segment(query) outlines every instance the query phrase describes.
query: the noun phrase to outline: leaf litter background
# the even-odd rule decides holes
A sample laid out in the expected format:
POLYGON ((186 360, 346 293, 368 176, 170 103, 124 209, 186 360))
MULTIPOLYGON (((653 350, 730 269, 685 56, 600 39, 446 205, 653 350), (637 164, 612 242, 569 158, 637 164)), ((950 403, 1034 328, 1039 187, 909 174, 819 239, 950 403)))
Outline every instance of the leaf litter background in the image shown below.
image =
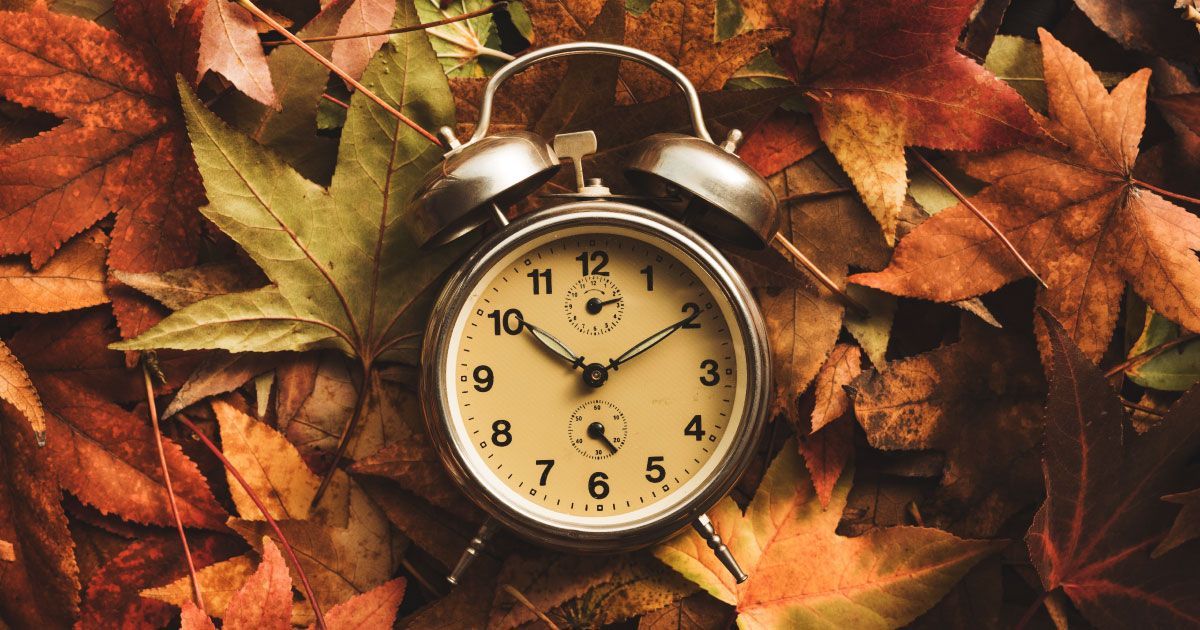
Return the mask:
MULTIPOLYGON (((428 306, 446 271, 473 241, 422 255, 407 230, 407 200, 439 151, 237 4, 222 0, 4 0, 0 25, 0 627, 279 628, 317 624, 339 627, 465 628, 1108 627, 1200 625, 1200 393, 1191 390, 1200 378, 1200 82, 1200 10, 1189 0, 822 0, 685 2, 681 0, 524 0, 496 8, 482 1, 378 0, 263 2, 266 12, 426 129, 449 123, 468 133, 487 74, 527 49, 586 38, 642 47, 679 66, 699 87, 713 128, 748 131, 741 154, 770 181, 784 205, 783 233, 871 312, 857 317, 777 252, 726 251, 748 278, 767 317, 776 376, 771 426, 745 478, 711 515, 752 578, 736 586, 691 532, 651 549, 610 557, 567 557, 500 536, 454 592, 440 581, 483 517, 447 480, 422 429, 415 397, 415 363, 428 306), (991 219, 1040 277, 1041 287, 955 192, 991 219), (378 32, 431 21, 444 24, 397 35, 378 32), (161 458, 152 415, 161 413, 161 458), (353 417, 340 462, 334 452, 353 417)), ((595 129, 603 146, 586 167, 617 184, 624 147, 656 130, 685 130, 683 103, 645 69, 579 57, 523 73, 500 93, 495 128, 595 129)))

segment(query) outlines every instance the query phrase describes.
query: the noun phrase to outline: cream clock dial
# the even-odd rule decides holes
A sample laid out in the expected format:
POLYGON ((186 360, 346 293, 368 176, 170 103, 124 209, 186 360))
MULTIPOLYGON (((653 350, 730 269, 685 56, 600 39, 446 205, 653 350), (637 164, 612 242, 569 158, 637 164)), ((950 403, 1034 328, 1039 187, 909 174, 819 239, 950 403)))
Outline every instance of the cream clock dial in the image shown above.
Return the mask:
POLYGON ((700 485, 729 446, 725 437, 738 429, 746 396, 743 375, 746 359, 740 332, 729 324, 734 314, 717 281, 683 250, 661 238, 618 227, 580 227, 537 238, 504 258, 472 289, 449 339, 452 426, 470 446, 469 457, 505 488, 507 497, 530 511, 565 523, 630 521, 668 509, 700 485))

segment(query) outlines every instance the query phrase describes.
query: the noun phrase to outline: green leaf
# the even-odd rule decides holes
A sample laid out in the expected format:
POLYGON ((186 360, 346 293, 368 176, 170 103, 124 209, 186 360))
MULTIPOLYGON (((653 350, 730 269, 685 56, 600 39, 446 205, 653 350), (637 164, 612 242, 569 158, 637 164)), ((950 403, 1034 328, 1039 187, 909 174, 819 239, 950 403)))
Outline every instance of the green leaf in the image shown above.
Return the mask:
MULTIPOLYGON (((1132 366, 1126 370, 1127 375, 1136 384, 1152 389, 1168 391, 1185 391, 1200 380, 1200 339, 1195 339, 1166 350, 1150 359, 1132 366)), ((1179 338, 1181 334, 1179 326, 1157 313, 1151 313, 1140 336, 1127 355, 1133 357, 1179 338)))
MULTIPOLYGON (((486 72, 479 62, 481 57, 490 57, 508 61, 513 57, 488 46, 489 42, 494 39, 495 25, 491 14, 486 14, 471 19, 425 29, 447 77, 484 77, 486 72)), ((414 0, 421 22, 433 22, 487 8, 492 2, 485 0, 457 0, 443 7, 439 0, 414 0)))
MULTIPOLYGON (((407 227, 406 206, 420 178, 441 159, 436 147, 359 94, 353 97, 338 151, 338 163, 329 190, 307 180, 276 155, 231 128, 204 107, 185 85, 180 86, 183 108, 210 204, 201 211, 245 250, 273 284, 266 288, 207 299, 177 311, 140 337, 113 346, 128 350, 159 348, 194 349, 218 348, 236 352, 335 349, 369 364, 380 358, 404 358, 401 348, 415 346, 433 284, 462 247, 421 252, 407 227)), ((453 122, 453 106, 448 86, 426 37, 420 31, 393 37, 369 65, 362 82, 427 129, 453 122)), ((416 23, 415 10, 401 2, 402 22, 416 23)))

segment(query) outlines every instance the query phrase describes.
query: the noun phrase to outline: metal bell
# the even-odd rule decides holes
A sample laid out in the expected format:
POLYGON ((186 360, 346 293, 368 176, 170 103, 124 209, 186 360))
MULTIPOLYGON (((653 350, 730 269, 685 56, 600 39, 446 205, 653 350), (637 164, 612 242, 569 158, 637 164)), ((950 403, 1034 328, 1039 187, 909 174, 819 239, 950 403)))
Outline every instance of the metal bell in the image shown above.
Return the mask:
POLYGON ((700 138, 676 133, 655 134, 637 143, 625 171, 626 177, 643 194, 663 199, 659 205, 676 214, 687 224, 709 237, 742 247, 757 249, 764 247, 776 236, 780 221, 777 198, 766 181, 732 152, 742 135, 735 129, 721 146, 700 138))
MULTIPOLYGON (((449 152, 441 163, 427 174, 415 194, 411 208, 413 230, 421 246, 436 246, 455 240, 489 220, 492 204, 502 207, 524 198, 554 176, 561 164, 554 150, 544 139, 528 131, 511 131, 488 136, 457 147, 449 152)), ((453 138, 447 132, 444 137, 453 138)))

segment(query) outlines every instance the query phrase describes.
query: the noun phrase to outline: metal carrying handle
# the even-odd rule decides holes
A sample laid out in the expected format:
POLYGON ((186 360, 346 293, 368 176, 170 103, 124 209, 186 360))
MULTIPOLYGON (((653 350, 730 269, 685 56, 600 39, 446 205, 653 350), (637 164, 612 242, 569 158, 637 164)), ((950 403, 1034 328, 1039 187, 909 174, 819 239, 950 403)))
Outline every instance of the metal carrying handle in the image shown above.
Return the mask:
POLYGON ((480 117, 473 135, 465 145, 475 143, 486 136, 489 128, 494 96, 500 85, 509 78, 542 61, 563 57, 592 54, 615 57, 639 63, 674 81, 687 98, 689 113, 696 137, 715 144, 705 125, 698 93, 688 78, 676 68, 657 56, 628 46, 597 42, 573 42, 546 47, 523 56, 505 65, 494 74, 486 86, 480 108, 480 117))

